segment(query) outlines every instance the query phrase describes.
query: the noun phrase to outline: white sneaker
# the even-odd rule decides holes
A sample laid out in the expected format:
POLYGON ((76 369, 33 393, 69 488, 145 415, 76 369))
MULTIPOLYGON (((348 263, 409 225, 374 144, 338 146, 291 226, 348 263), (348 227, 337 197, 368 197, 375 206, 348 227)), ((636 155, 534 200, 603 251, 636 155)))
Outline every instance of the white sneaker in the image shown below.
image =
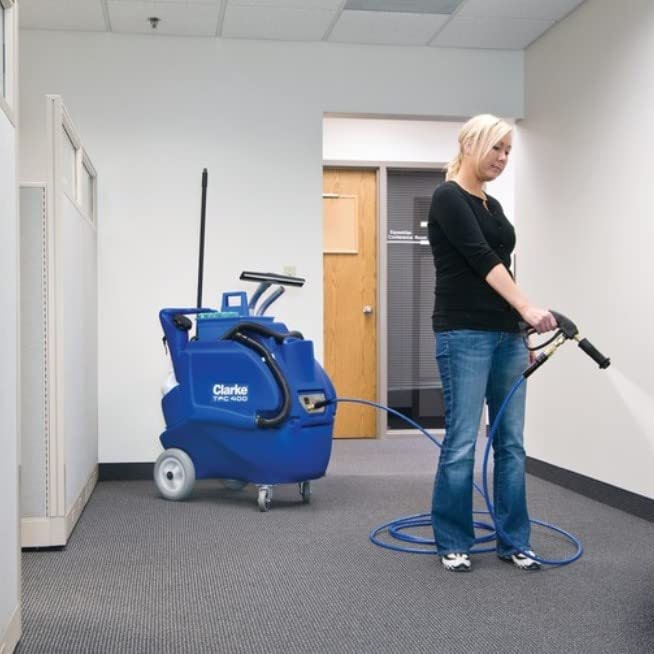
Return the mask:
POLYGON ((517 567, 522 570, 534 571, 541 569, 541 564, 532 558, 536 556, 534 552, 526 549, 525 554, 517 552, 508 557, 499 557, 506 562, 512 562, 517 567))
POLYGON ((467 572, 471 571, 471 562, 469 556, 464 553, 451 553, 441 557, 442 564, 447 570, 455 572, 467 572))

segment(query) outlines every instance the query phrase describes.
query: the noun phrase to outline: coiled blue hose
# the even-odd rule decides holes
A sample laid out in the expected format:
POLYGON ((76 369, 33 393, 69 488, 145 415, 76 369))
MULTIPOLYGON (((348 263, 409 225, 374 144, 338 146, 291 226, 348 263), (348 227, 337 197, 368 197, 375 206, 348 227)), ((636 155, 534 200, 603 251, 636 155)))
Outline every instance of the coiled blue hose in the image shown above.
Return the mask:
MULTIPOLYGON (((488 487, 488 469, 489 457, 493 439, 508 403, 525 379, 521 375, 504 400, 490 429, 485 449, 482 468, 482 487, 473 481, 474 488, 482 495, 488 511, 474 511, 475 514, 484 514, 490 517, 491 522, 473 521, 475 529, 490 532, 475 539, 476 546, 495 540, 497 534, 518 551, 543 565, 562 566, 578 560, 583 555, 583 548, 579 540, 572 534, 558 527, 536 519, 531 519, 531 523, 547 528, 561 535, 577 548, 573 556, 558 560, 541 558, 525 552, 515 545, 505 533, 498 527, 488 487)), ((408 529, 432 526, 431 513, 422 513, 399 518, 380 525, 372 530, 369 535, 371 542, 378 546, 395 551, 419 554, 436 555, 434 539, 405 533, 408 529), (429 547, 408 547, 381 540, 378 535, 386 532, 396 540, 429 547)), ((441 449, 443 443, 431 435, 420 425, 403 414, 391 408, 371 401, 354 398, 335 398, 335 402, 363 404, 378 408, 398 417, 419 431, 441 449)), ((475 553, 494 552, 496 548, 492 547, 476 547, 470 552, 475 553)))

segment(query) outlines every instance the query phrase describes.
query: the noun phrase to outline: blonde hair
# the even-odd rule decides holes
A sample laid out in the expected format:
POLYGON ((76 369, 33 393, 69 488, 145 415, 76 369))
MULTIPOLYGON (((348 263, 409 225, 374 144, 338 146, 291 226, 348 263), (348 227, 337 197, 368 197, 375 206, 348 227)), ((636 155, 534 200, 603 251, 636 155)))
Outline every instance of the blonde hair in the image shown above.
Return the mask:
POLYGON ((506 135, 512 131, 512 127, 502 119, 490 114, 480 114, 467 121, 462 127, 458 135, 459 150, 457 154, 449 163, 445 169, 447 180, 453 179, 458 173, 465 154, 466 145, 470 146, 470 154, 474 159, 477 171, 480 161, 486 156, 493 146, 503 139, 506 135))

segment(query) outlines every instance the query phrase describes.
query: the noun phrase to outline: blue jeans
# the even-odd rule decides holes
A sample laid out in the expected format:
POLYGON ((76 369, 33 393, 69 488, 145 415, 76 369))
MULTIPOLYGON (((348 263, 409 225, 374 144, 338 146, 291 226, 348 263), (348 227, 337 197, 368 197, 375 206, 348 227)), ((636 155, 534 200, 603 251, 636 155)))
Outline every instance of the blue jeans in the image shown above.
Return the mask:
MULTIPOLYGON (((510 389, 528 365, 528 352, 520 334, 514 333, 468 330, 456 330, 436 333, 436 356, 443 385, 446 431, 440 455, 432 502, 432 521, 438 554, 469 553, 475 539, 473 524, 473 476, 475 447, 484 401, 488 404, 491 424, 510 389)), ((501 528, 517 547, 524 550, 529 549, 530 525, 526 502, 525 477, 525 455, 523 440, 526 388, 524 382, 508 404, 494 438, 494 509, 501 528)), ((497 537, 497 552, 499 556, 508 556, 517 550, 497 537)))

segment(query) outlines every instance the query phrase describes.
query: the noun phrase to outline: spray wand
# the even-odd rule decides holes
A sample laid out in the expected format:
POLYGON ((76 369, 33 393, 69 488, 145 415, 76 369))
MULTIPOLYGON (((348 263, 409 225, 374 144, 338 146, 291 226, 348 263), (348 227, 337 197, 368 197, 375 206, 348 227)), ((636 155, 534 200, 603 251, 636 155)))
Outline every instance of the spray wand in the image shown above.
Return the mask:
MULTIPOLYGON (((524 371, 523 376, 525 379, 531 375, 553 355, 558 348, 568 340, 576 340, 579 347, 599 365, 600 369, 605 369, 609 367, 610 363, 610 359, 606 357, 597 350, 587 338, 582 338, 579 334, 577 326, 568 318, 563 314, 550 310, 550 311, 557 321, 558 329, 552 338, 545 343, 533 347, 527 346, 530 351, 539 350, 545 348, 537 357, 533 363, 524 371)), ((525 326, 527 336, 536 332, 533 328, 525 326)))

